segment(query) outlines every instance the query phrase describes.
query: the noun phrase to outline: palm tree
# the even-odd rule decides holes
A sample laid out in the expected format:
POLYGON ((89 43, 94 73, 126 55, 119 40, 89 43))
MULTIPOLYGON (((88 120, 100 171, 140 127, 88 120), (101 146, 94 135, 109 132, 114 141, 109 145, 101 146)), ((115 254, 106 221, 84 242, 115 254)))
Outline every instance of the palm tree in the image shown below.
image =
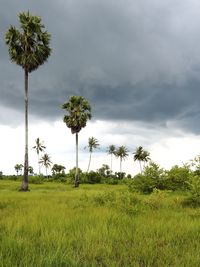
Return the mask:
POLYGON ((14 166, 16 173, 17 171, 17 177, 20 170, 21 171, 22 171, 23 165, 21 164, 17 164, 14 166))
POLYGON ((151 154, 148 151, 144 150, 142 146, 139 146, 133 154, 134 154, 134 161, 138 161, 140 166, 140 170, 141 174, 143 170, 142 167, 141 162, 144 162, 145 163, 149 161, 150 159, 149 155, 151 154))
POLYGON ((34 171, 32 166, 29 165, 29 169, 28 167, 29 173, 31 175, 33 175, 34 171))
POLYGON ((81 130, 81 129, 85 127, 88 120, 91 119, 91 107, 88 101, 82 97, 80 96, 74 96, 70 97, 69 101, 63 104, 61 107, 67 111, 67 115, 65 115, 63 120, 66 124, 67 127, 71 129, 72 134, 76 134, 76 166, 75 183, 75 187, 79 187, 79 183, 78 162, 78 134, 81 130))
POLYGON ((38 162, 39 172, 39 176, 41 172, 40 169, 40 165, 39 160, 40 162, 39 153, 44 151, 46 148, 43 144, 43 142, 40 142, 40 140, 38 137, 35 141, 36 145, 34 147, 33 145, 33 150, 34 148, 36 152, 38 157, 38 162))
POLYGON ((115 152, 115 156, 120 158, 120 174, 122 174, 122 160, 125 160, 127 158, 128 154, 128 149, 124 146, 120 146, 115 152))
POLYGON ((10 57, 11 61, 22 67, 24 71, 25 97, 25 146, 24 169, 24 175, 21 187, 21 191, 28 191, 28 142, 28 74, 35 70, 47 60, 51 53, 51 48, 49 47, 50 39, 50 34, 43 30, 44 26, 41 22, 41 17, 31 15, 29 12, 23 12, 19 14, 19 19, 21 31, 14 27, 15 26, 10 26, 5 35, 5 41, 8 46, 8 50, 10 57))
POLYGON ((111 173, 112 175, 112 156, 115 155, 116 149, 115 145, 110 145, 108 148, 107 152, 109 152, 107 153, 111 155, 111 168, 110 166, 111 173))
POLYGON ((142 162, 143 160, 143 153, 144 151, 142 146, 138 146, 140 147, 137 147, 135 152, 133 152, 134 156, 134 161, 138 161, 139 163, 140 169, 141 174, 142 172, 141 160, 142 162))
POLYGON ((41 163, 39 164, 42 164, 46 169, 46 177, 47 175, 47 169, 50 168, 50 167, 52 163, 50 157, 46 152, 42 157, 39 162, 41 163))
POLYGON ((88 140, 88 147, 90 154, 88 166, 87 171, 88 173, 89 171, 91 161, 91 158, 93 150, 99 147, 99 145, 98 140, 93 137, 90 137, 88 140))

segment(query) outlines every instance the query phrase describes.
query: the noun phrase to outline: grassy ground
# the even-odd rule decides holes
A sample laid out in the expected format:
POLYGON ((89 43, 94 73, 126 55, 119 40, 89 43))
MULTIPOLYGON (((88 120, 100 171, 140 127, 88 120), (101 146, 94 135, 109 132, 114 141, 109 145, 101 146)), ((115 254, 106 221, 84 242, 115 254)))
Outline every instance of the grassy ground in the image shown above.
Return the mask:
POLYGON ((75 189, 68 185, 56 183, 47 183, 40 185, 31 185, 31 191, 27 193, 18 192, 19 183, 10 181, 0 181, 0 267, 33 267, 73 267, 107 266, 111 267, 124 266, 145 267, 149 266, 156 267, 168 266, 173 267, 191 267, 200 265, 200 209, 187 208, 182 206, 183 195, 161 192, 156 192, 149 196, 136 195, 128 192, 126 186, 92 185, 81 185, 79 189, 75 189))

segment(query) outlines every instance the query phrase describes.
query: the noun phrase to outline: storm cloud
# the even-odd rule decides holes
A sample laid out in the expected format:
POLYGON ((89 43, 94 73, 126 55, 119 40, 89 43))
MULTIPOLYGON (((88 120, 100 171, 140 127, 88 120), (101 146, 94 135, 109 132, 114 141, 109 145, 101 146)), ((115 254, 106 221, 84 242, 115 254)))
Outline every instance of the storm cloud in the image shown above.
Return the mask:
POLYGON ((27 1, 0 0, 1 7, 0 14, 1 19, 0 62, 0 78, 1 82, 0 91, 0 101, 1 111, 10 109, 6 121, 4 116, 0 115, 0 123, 13 124, 15 119, 12 113, 17 112, 23 112, 23 72, 19 67, 10 62, 4 40, 4 33, 10 24, 18 25, 17 16, 19 12, 28 10, 32 13, 41 16, 46 27, 52 36, 51 46, 53 50, 52 55, 46 64, 30 75, 30 114, 44 120, 55 120, 63 117, 63 112, 60 107, 71 95, 81 95, 85 97, 91 102, 94 119, 134 121, 167 127, 171 125, 196 133, 200 133, 199 119, 200 79, 200 3, 196 0, 170 0, 166 1, 152 0, 147 1, 141 0, 87 0, 27 1))

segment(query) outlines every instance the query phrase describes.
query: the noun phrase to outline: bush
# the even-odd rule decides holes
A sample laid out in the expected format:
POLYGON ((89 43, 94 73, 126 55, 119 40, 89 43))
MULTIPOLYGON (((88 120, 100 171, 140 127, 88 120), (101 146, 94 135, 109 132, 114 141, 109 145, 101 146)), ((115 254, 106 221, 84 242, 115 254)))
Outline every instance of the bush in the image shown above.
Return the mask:
POLYGON ((29 183, 32 184, 42 184, 43 183, 43 179, 42 176, 29 176, 29 183))
POLYGON ((200 177, 198 176, 193 176, 195 177, 191 177, 188 183, 189 189, 189 194, 190 194, 188 198, 185 198, 187 199, 183 201, 184 206, 185 205, 190 205, 195 207, 199 207, 200 205, 200 177))

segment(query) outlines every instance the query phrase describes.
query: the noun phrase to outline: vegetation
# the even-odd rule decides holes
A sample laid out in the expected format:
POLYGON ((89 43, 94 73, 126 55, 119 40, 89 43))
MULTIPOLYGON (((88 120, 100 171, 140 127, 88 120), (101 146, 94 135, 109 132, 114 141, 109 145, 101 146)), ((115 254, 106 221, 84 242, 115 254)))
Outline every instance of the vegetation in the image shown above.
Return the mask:
POLYGON ((85 127, 87 123, 87 121, 91 119, 91 107, 88 101, 82 97, 80 96, 74 96, 70 97, 69 101, 63 104, 62 107, 68 113, 64 117, 63 121, 66 123, 67 127, 71 129, 72 134, 76 134, 76 166, 75 183, 75 187, 79 187, 79 183, 78 162, 78 134, 81 130, 81 129, 85 127))
POLYGON ((49 45, 50 40, 50 36, 47 32, 43 30, 44 26, 41 22, 41 17, 31 15, 29 12, 24 12, 19 14, 19 19, 21 31, 14 27, 15 26, 10 26, 5 35, 6 44, 8 45, 8 50, 10 57, 11 61, 22 67, 24 71, 25 85, 25 149, 24 172, 24 178, 21 187, 21 191, 28 191, 28 165, 29 167, 28 158, 28 74, 35 70, 46 61, 49 56, 51 52, 49 45))
POLYGON ((152 267, 169 266, 189 266, 193 267, 198 266, 200 261, 199 248, 200 236, 198 235, 200 210, 192 207, 185 207, 183 203, 186 197, 182 194, 167 192, 156 190, 150 195, 141 195, 129 192, 125 185, 81 185, 79 191, 75 191, 72 186, 59 183, 48 183, 33 185, 31 192, 25 197, 16 191, 20 182, 0 181, 0 241, 0 255, 2 267, 33 266, 65 267, 70 266, 78 267, 97 266, 148 266, 152 267))

